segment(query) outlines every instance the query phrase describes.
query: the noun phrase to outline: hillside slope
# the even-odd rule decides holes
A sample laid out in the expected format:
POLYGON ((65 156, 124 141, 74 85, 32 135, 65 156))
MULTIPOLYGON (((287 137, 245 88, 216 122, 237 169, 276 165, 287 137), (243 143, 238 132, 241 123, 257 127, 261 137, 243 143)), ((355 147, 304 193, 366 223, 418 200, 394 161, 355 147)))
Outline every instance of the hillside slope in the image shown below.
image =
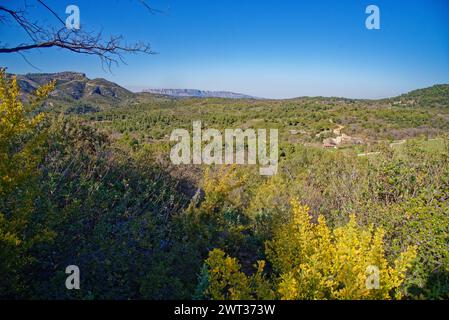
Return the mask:
POLYGON ((26 97, 34 91, 38 87, 53 80, 57 82, 55 89, 51 94, 50 102, 58 102, 66 104, 72 104, 78 102, 89 103, 97 105, 104 105, 117 104, 134 96, 132 92, 114 83, 101 78, 97 79, 88 79, 85 74, 74 72, 62 72, 60 73, 37 73, 21 75, 17 75, 17 79, 22 92, 22 96, 26 97))

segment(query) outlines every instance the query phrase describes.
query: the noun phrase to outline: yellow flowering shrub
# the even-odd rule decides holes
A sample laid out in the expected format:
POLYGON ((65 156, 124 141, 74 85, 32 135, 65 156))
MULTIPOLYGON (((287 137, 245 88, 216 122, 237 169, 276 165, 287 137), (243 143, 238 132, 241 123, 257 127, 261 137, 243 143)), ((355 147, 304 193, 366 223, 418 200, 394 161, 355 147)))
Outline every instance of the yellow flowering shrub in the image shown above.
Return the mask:
POLYGON ((382 229, 375 230, 371 228, 365 229, 358 226, 354 215, 350 216, 350 221, 344 226, 331 230, 327 226, 324 218, 319 215, 317 223, 313 223, 307 206, 301 206, 295 202, 293 206, 293 217, 291 223, 280 229, 273 240, 267 243, 266 248, 267 257, 272 262, 275 269, 280 275, 279 291, 281 299, 358 299, 379 299, 400 298, 400 288, 406 273, 416 255, 416 248, 412 247, 401 253, 393 265, 389 265, 385 256, 383 239, 384 233, 382 229), (378 277, 379 285, 377 289, 366 285, 370 274, 369 270, 374 267, 379 271, 378 277))
POLYGON ((185 215, 188 230, 186 233, 194 239, 201 239, 206 246, 222 246, 224 241, 230 241, 238 243, 241 239, 241 234, 245 227, 240 220, 243 216, 239 209, 242 207, 242 197, 243 193, 242 186, 244 186, 246 177, 245 174, 235 166, 223 166, 218 171, 206 170, 203 184, 204 198, 199 204, 192 202, 185 215))
POLYGON ((213 172, 211 169, 207 168, 205 172, 203 187, 205 195, 205 200, 201 206, 205 212, 212 213, 217 209, 221 209, 224 204, 234 207, 240 207, 242 203, 241 195, 238 191, 245 183, 247 176, 241 171, 237 170, 236 164, 229 166, 222 166, 217 172, 213 172))
POLYGON ((26 252, 36 243, 49 237, 50 233, 36 225, 32 225, 29 220, 32 213, 37 191, 35 181, 38 171, 38 166, 42 157, 41 151, 45 135, 38 129, 44 118, 43 114, 33 114, 34 109, 38 106, 41 100, 46 97, 54 87, 53 82, 38 89, 30 102, 30 107, 25 107, 21 100, 19 86, 15 77, 8 79, 4 70, 0 68, 0 274, 8 275, 7 285, 2 283, 7 277, 0 278, 0 296, 9 291, 12 295, 24 289, 20 282, 20 269, 28 263, 30 259, 26 256, 26 252))
POLYGON ((275 229, 289 221, 291 209, 290 202, 293 192, 292 187, 286 181, 286 179, 279 175, 258 182, 252 191, 251 200, 246 211, 247 216, 251 218, 254 224, 255 231, 261 238, 270 239, 275 229))
POLYGON ((47 97, 54 87, 54 82, 48 84, 38 88, 30 102, 30 108, 24 106, 20 98, 20 89, 16 77, 8 80, 4 70, 0 70, 0 178, 0 194, 12 188, 30 174, 35 168, 39 155, 35 152, 37 145, 40 141, 40 136, 33 133, 42 121, 44 117, 44 113, 32 114, 34 110, 42 100, 47 97))
POLYGON ((274 293, 271 289, 270 285, 264 277, 263 272, 265 265, 265 261, 258 261, 255 266, 257 270, 253 276, 248 277, 241 271, 241 267, 237 259, 227 256, 221 249, 214 249, 209 254, 209 256, 205 263, 208 269, 208 279, 209 285, 206 290, 205 295, 210 298, 216 300, 244 300, 261 299, 274 298, 274 293))
MULTIPOLYGON (((266 242, 266 255, 274 271, 270 279, 272 289, 276 292, 275 296, 280 299, 290 300, 299 299, 401 299, 400 288, 411 265, 416 256, 416 247, 406 249, 391 265, 387 260, 384 249, 383 229, 365 228, 359 227, 353 214, 346 225, 331 230, 327 225, 325 219, 320 215, 315 223, 309 214, 309 208, 293 201, 291 222, 279 228, 271 241, 266 242)), ((213 250, 206 262, 209 272, 209 285, 208 292, 213 299, 235 298, 235 291, 245 297, 250 296, 265 297, 247 289, 255 287, 247 284, 255 277, 263 278, 260 267, 253 276, 247 277, 241 272, 237 261, 225 256, 223 252, 213 250), (225 290, 228 294, 219 294, 225 290)))

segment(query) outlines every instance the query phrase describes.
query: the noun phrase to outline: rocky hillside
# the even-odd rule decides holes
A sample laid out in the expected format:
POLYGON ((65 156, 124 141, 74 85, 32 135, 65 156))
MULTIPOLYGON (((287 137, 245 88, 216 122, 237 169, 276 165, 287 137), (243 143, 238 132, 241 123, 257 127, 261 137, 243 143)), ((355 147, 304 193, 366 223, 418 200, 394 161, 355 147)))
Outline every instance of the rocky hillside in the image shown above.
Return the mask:
POLYGON ((16 75, 23 94, 25 97, 34 91, 37 87, 54 80, 56 81, 56 89, 50 94, 53 99, 69 102, 79 101, 101 103, 117 103, 133 97, 133 93, 126 89, 112 82, 102 79, 88 79, 85 74, 73 72, 62 72, 60 73, 37 73, 21 75, 16 75))

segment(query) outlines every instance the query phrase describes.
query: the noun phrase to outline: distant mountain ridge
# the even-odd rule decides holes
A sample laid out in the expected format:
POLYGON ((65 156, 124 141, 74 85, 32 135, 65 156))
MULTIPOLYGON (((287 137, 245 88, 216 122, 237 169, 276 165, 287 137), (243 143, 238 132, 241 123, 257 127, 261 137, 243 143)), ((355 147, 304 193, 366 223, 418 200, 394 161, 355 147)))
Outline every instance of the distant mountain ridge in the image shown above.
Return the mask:
POLYGON ((238 99, 255 99, 255 97, 243 94, 226 91, 209 91, 194 89, 146 89, 142 91, 155 94, 176 97, 183 97, 206 98, 217 98, 238 99))
POLYGON ((31 73, 20 75, 8 74, 8 77, 16 76, 21 90, 21 95, 25 100, 29 96, 39 87, 52 81, 56 82, 55 89, 50 93, 49 105, 59 105, 72 106, 73 104, 86 106, 90 108, 100 106, 106 107, 110 105, 113 106, 144 102, 153 99, 176 98, 187 97, 206 98, 211 97, 233 99, 255 99, 248 95, 224 91, 208 91, 189 89, 150 89, 135 93, 113 82, 101 78, 93 79, 89 79, 85 73, 66 71, 55 73, 31 73))
POLYGON ((61 72, 59 73, 33 73, 22 75, 16 75, 19 86, 20 86, 22 95, 26 97, 39 87, 54 80, 56 83, 55 89, 50 95, 50 97, 58 100, 71 101, 77 101, 79 100, 88 101, 92 100, 107 103, 121 102, 125 99, 133 97, 134 93, 114 83, 104 79, 89 79, 84 73, 72 72, 61 72))

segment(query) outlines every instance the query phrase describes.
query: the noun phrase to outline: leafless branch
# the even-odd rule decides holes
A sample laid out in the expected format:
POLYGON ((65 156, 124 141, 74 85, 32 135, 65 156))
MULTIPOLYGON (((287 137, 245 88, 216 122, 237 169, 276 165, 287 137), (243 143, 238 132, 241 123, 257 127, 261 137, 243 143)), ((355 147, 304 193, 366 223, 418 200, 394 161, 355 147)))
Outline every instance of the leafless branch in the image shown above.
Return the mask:
MULTIPOLYGON (((112 65, 117 65, 124 62, 124 54, 135 54, 139 53, 148 54, 154 54, 149 44, 140 42, 129 45, 123 43, 124 39, 121 35, 117 36, 103 37, 102 32, 89 32, 82 30, 70 30, 66 28, 64 22, 53 9, 42 0, 35 0, 42 6, 64 26, 57 28, 43 25, 37 21, 33 22, 29 17, 26 9, 14 9, 8 8, 4 5, 0 5, 0 23, 5 24, 9 21, 18 26, 29 36, 29 42, 20 44, 13 46, 9 46, 0 44, 0 53, 19 53, 29 64, 29 62, 22 53, 33 49, 58 48, 81 54, 97 56, 101 61, 102 65, 106 65, 110 71, 112 65)), ((153 14, 163 12, 152 8, 145 0, 139 0, 140 3, 153 14)))

